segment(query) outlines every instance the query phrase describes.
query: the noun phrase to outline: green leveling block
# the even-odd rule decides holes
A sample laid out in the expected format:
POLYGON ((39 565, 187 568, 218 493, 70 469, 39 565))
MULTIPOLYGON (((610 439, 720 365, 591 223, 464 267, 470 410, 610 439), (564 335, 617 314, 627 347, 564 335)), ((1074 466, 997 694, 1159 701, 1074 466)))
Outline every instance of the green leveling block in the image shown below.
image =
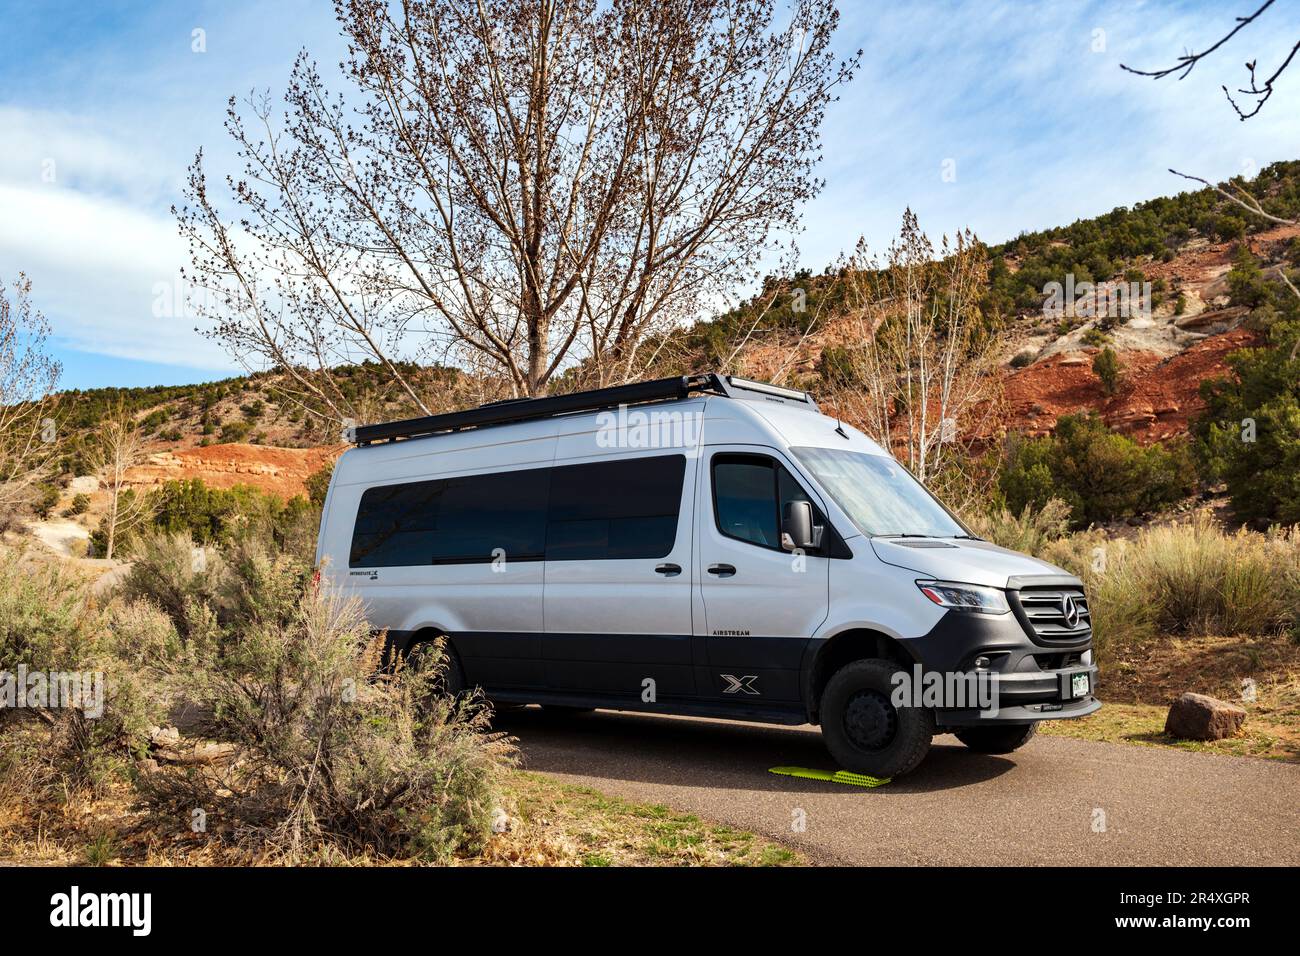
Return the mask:
POLYGON ((773 767, 768 771, 775 774, 798 777, 872 788, 881 786, 890 782, 891 778, 879 778, 841 770, 834 772, 797 767, 773 767))

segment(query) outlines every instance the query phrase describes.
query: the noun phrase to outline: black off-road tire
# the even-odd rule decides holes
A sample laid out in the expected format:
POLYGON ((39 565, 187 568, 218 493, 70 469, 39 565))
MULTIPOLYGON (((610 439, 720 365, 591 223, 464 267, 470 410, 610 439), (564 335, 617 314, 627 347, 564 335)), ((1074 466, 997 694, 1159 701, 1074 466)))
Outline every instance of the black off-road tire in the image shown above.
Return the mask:
POLYGON ((954 731, 954 735, 971 750, 987 754, 1004 754, 1012 752, 1025 745, 1035 735, 1038 724, 1036 722, 1022 725, 1011 725, 965 728, 954 731))
POLYGON ((878 659, 852 661, 834 673, 823 692, 820 709, 822 734, 830 754, 843 768, 856 773, 885 778, 898 777, 914 769, 928 753, 935 730, 934 713, 929 709, 917 707, 895 708, 889 700, 895 688, 890 678, 901 668, 896 662, 878 659))

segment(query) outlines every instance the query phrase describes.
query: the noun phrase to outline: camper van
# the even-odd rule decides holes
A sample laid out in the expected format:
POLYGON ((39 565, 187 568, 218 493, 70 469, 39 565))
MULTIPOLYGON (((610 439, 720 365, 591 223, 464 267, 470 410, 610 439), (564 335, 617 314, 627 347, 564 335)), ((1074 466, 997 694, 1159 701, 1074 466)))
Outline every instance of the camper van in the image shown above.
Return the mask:
POLYGON ((974 535, 885 449, 851 426, 823 413, 807 392, 712 373, 665 379, 354 428, 333 473, 322 518, 317 557, 323 580, 362 599, 371 623, 401 653, 444 638, 452 691, 478 687, 496 706, 537 705, 558 711, 604 709, 820 726, 831 757, 848 771, 882 777, 904 774, 922 762, 936 733, 951 733, 976 752, 1007 753, 1028 742, 1040 720, 1082 717, 1098 710, 1089 611, 1083 583, 1058 567, 986 542, 974 535))

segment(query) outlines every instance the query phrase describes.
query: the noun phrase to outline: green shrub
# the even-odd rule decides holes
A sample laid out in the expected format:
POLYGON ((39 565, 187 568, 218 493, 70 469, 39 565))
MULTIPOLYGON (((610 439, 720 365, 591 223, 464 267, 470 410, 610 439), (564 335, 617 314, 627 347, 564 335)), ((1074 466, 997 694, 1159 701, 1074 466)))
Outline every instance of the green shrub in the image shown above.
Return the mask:
POLYGON ((89 509, 90 503, 89 496, 84 493, 79 493, 74 495, 66 512, 67 516, 76 516, 84 513, 89 509))
POLYGON ((317 470, 307 477, 305 483, 310 503, 317 508, 323 508, 334 466, 330 463, 317 470))
POLYGON ((284 549, 306 556, 313 555, 315 535, 319 525, 319 510, 298 495, 285 502, 276 496, 248 486, 238 485, 229 489, 212 488, 198 479, 167 482, 150 493, 149 509, 154 529, 171 534, 187 534, 201 543, 229 542, 248 537, 268 539, 284 549))
POLYGON ((1230 376, 1202 383, 1201 392, 1208 406, 1205 416, 1193 425, 1197 455, 1207 480, 1226 482, 1237 516, 1256 522, 1300 523, 1300 320, 1279 322, 1270 330, 1268 347, 1234 352, 1228 358, 1230 376))
POLYGON ((243 421, 230 421, 222 424, 220 434, 221 442, 227 443, 241 442, 247 437, 252 428, 251 422, 243 421))
POLYGON ((102 620, 90 607, 90 578, 66 562, 25 550, 0 546, 0 669, 11 670, 21 663, 33 670, 79 670, 91 654, 102 620))
POLYGON ((1086 330, 1083 335, 1081 340, 1083 344, 1092 347, 1099 347, 1106 346, 1111 340, 1110 335, 1100 327, 1095 326, 1086 330))
POLYGON ((1120 377, 1120 365, 1115 351, 1108 346, 1097 353, 1094 357, 1092 365, 1093 372, 1098 376, 1105 394, 1109 396, 1115 395, 1119 391, 1120 377))
POLYGON ((1227 275, 1227 281, 1231 304, 1235 306, 1245 306, 1253 309, 1267 302, 1270 298, 1269 284, 1265 278, 1257 260, 1246 245, 1242 244, 1236 250, 1232 267, 1227 275))
POLYGON ((1015 513, 1030 505, 1041 510, 1053 496, 1063 499, 1070 507, 1075 528, 1152 511, 1189 493, 1194 485, 1190 454, 1183 445, 1145 447, 1109 429, 1096 414, 1061 416, 1053 435, 1034 439, 1012 438, 1007 445, 998 483, 1008 507, 1015 513))
POLYGON ((32 508, 40 519, 47 520, 57 506, 60 499, 60 491, 58 487, 52 484, 44 483, 38 486, 36 497, 32 508))

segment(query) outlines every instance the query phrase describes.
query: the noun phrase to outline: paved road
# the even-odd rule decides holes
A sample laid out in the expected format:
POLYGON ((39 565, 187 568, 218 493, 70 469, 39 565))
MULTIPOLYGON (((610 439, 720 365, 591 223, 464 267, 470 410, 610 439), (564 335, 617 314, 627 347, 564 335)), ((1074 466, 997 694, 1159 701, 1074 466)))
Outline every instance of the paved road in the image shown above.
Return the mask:
POLYGON ((772 775, 766 769, 784 764, 834 770, 815 729, 603 712, 560 719, 532 708, 499 716, 498 727, 518 737, 526 768, 638 801, 656 802, 760 833, 804 852, 821 864, 1079 865, 1300 865, 1300 766, 1131 745, 1107 744, 1040 736, 1014 755, 988 756, 971 753, 951 736, 939 737, 925 763, 910 775, 874 790, 772 775), (797 810, 804 812, 805 831, 793 830, 797 810), (1098 811, 1104 813, 1105 832, 1093 832, 1098 811))

